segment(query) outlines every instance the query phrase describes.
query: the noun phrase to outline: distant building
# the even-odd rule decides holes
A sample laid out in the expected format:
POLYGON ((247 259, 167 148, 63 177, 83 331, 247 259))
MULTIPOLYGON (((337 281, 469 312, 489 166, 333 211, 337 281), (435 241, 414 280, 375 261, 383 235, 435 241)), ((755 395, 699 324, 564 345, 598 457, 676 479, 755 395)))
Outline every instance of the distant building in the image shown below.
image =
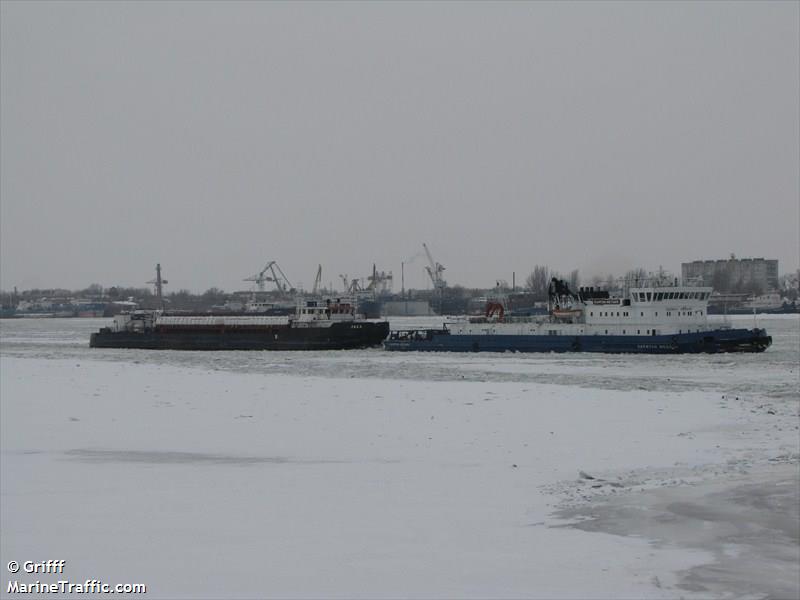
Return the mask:
POLYGON ((778 260, 770 260, 762 258, 752 258, 738 259, 732 254, 730 259, 695 261, 687 263, 682 263, 682 278, 685 283, 696 282, 700 284, 714 287, 716 292, 743 292, 762 293, 779 289, 778 260))

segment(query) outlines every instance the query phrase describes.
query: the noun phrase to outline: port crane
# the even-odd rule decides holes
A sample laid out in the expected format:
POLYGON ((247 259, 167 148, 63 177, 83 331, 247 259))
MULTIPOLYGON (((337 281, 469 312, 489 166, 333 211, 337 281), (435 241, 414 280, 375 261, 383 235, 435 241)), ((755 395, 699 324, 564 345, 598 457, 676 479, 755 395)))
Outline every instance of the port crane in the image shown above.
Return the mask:
POLYGON ((163 309, 164 305, 163 290, 163 285, 165 285, 169 282, 167 280, 162 278, 161 271, 161 266, 159 262, 156 266, 156 278, 145 283, 154 285, 156 294, 160 308, 163 309))
POLYGON ((358 279, 354 279, 350 280, 347 274, 340 274, 339 276, 343 283, 345 293, 353 294, 362 290, 358 279))
POLYGON ((244 281, 248 281, 255 282, 259 291, 265 291, 265 283, 269 281, 274 283, 278 291, 282 293, 290 291, 293 287, 291 283, 278 265, 276 261, 269 261, 263 269, 258 273, 244 279, 244 281), (266 275, 268 271, 271 275, 266 275))
POLYGON ((312 291, 312 295, 315 296, 319 294, 321 286, 322 274, 322 268, 321 263, 318 268, 314 282, 312 291))
POLYGON ((442 274, 446 267, 435 261, 430 251, 424 242, 423 245, 429 264, 425 268, 432 282, 435 289, 442 290, 446 287, 446 281, 443 279, 442 274))
POLYGON ((373 270, 371 275, 366 278, 370 282, 366 289, 378 293, 384 293, 390 291, 393 280, 393 276, 391 271, 387 273, 383 271, 377 271, 376 265, 373 263, 373 270))

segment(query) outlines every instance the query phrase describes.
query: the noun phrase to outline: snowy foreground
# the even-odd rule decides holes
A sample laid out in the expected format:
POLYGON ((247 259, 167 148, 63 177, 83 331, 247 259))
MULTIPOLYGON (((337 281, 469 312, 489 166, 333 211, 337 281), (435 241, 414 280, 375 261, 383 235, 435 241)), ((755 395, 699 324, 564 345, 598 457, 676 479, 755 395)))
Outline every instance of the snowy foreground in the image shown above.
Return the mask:
POLYGON ((149 597, 658 598, 761 597, 799 590, 797 543, 791 536, 797 504, 798 423, 796 398, 772 402, 724 396, 719 391, 614 390, 521 381, 415 381, 398 371, 396 379, 252 373, 108 360, 26 358, 6 355, 0 361, 2 444, 2 596, 11 577, 21 582, 96 579, 111 583, 146 583, 149 597), (701 570, 754 552, 742 541, 714 529, 716 518, 698 513, 698 504, 713 512, 725 492, 749 484, 769 502, 771 488, 781 493, 775 519, 763 522, 773 547, 762 561, 763 586, 745 590, 734 580, 704 578, 701 570), (8 574, 7 561, 66 559, 64 575, 8 574), (681 525, 681 501, 690 518, 681 525))

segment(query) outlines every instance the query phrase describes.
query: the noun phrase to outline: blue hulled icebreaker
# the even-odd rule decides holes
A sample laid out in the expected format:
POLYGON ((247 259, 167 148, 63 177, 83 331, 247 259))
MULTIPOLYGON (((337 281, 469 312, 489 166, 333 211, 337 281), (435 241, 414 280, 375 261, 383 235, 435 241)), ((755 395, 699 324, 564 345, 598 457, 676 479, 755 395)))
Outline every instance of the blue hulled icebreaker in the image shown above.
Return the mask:
POLYGON ((672 285, 660 285, 626 288, 619 297, 612 297, 608 291, 582 288, 574 294, 564 282, 555 278, 551 281, 548 314, 539 318, 506 316, 502 302, 488 302, 485 316, 446 322, 442 329, 410 330, 393 330, 383 346, 390 351, 519 352, 685 353, 761 352, 771 345, 772 339, 762 328, 736 329, 722 323, 708 323, 706 307, 713 288, 672 285))

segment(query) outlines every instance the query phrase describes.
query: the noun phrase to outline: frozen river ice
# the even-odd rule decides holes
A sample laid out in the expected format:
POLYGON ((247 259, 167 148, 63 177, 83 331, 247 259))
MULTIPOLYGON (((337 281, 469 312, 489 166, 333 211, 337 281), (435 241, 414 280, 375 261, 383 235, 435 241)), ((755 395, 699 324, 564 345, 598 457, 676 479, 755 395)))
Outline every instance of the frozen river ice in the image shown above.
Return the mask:
MULTIPOLYGON (((772 525, 789 536, 779 549, 744 541, 700 509, 736 489, 797 489, 800 320, 793 316, 757 319, 775 339, 763 354, 658 356, 637 355, 395 354, 379 350, 295 353, 269 352, 181 352, 89 349, 88 338, 105 320, 17 320, 0 322, 1 561, 66 559, 68 579, 146 583, 152 597, 765 597, 800 590, 796 535, 797 494, 781 494, 766 512, 730 511, 768 533, 772 525), (746 589, 734 576, 708 576, 735 558, 774 575, 746 589), (706 538, 690 537, 683 521, 706 528, 706 538), (653 516, 637 519, 630 516, 630 506, 653 516), (682 500, 694 507, 679 511, 682 500)), ((58 580, 58 576, 21 574, 19 582, 58 580)), ((394 322, 395 326, 433 325, 435 320, 394 322)))

